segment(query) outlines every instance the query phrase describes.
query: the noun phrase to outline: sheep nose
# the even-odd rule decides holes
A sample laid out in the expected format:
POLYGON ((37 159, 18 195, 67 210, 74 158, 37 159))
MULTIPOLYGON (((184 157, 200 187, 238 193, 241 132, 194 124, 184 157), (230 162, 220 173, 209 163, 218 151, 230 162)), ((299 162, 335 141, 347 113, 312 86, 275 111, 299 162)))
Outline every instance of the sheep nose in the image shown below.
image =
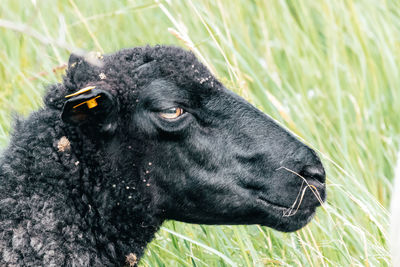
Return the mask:
POLYGON ((301 175, 307 179, 312 179, 316 180, 321 183, 324 183, 325 181, 325 171, 322 165, 306 165, 302 170, 300 173, 301 175))

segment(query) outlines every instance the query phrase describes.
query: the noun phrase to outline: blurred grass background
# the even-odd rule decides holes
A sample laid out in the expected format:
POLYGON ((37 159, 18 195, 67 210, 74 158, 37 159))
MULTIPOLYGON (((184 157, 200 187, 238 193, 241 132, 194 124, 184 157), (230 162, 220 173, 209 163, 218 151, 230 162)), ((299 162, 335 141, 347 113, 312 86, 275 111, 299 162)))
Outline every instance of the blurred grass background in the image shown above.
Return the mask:
POLYGON ((390 262, 386 243, 388 222, 387 208, 390 197, 394 160, 399 143, 400 75, 399 69, 400 45, 400 2, 387 0, 306 0, 302 1, 278 0, 242 0, 164 1, 146 0, 106 1, 2 0, 0 7, 0 147, 4 147, 8 141, 13 113, 26 114, 39 107, 46 85, 60 81, 64 66, 71 51, 78 48, 109 53, 122 48, 150 44, 174 44, 193 50, 197 55, 227 87, 239 93, 278 121, 320 152, 327 170, 328 201, 309 225, 296 233, 285 234, 260 226, 204 226, 167 221, 147 250, 141 266, 389 266, 390 262))

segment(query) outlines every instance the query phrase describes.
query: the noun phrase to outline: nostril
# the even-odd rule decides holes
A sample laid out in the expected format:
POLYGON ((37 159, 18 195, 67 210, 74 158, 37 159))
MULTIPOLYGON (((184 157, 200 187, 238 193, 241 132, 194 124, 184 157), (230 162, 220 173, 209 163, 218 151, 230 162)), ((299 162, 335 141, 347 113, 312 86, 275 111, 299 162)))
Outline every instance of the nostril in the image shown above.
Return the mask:
POLYGON ((299 174, 308 179, 314 179, 322 183, 326 182, 325 181, 325 173, 324 169, 321 164, 318 166, 306 165, 299 174))

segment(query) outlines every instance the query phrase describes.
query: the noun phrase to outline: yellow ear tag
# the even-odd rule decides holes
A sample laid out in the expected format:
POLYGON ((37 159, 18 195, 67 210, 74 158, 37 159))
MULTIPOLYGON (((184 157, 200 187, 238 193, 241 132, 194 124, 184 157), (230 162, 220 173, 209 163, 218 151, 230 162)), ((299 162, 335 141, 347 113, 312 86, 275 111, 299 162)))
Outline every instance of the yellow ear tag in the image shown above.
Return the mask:
MULTIPOLYGON (((90 109, 96 107, 98 104, 96 100, 96 99, 100 97, 101 96, 97 96, 97 97, 92 98, 73 107, 74 108, 75 108, 82 105, 86 103, 88 108, 90 109)), ((97 87, 93 86, 89 86, 84 88, 83 88, 76 92, 72 94, 65 96, 65 98, 69 98, 75 96, 85 93, 97 87)))
POLYGON ((89 109, 96 107, 98 105, 95 99, 96 98, 92 99, 91 99, 88 101, 86 103, 89 109))
POLYGON ((87 87, 86 87, 72 94, 65 96, 65 98, 70 98, 70 97, 79 95, 87 92, 97 87, 93 86, 89 86, 87 87))
POLYGON ((93 98, 92 98, 75 106, 72 108, 75 108, 82 105, 86 103, 88 108, 90 109, 96 107, 98 104, 96 100, 98 98, 102 96, 98 96, 93 98))

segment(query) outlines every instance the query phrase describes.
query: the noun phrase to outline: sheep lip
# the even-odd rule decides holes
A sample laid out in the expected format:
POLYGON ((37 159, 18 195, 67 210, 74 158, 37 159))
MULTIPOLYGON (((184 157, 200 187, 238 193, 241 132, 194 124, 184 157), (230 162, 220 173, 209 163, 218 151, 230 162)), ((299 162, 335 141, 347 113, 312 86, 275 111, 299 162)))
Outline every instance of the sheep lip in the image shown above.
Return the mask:
MULTIPOLYGON (((259 196, 257 199, 261 201, 263 204, 278 210, 285 211, 286 211, 292 207, 290 207, 284 206, 270 201, 264 197, 263 196, 259 196)), ((296 211, 302 213, 303 212, 305 213, 315 211, 313 210, 317 207, 316 206, 314 207, 301 207, 296 211)))
POLYGON ((282 209, 286 209, 285 210, 289 208, 291 207, 289 207, 277 204, 268 200, 265 198, 261 196, 260 195, 257 199, 262 201, 264 203, 270 206, 272 206, 276 208, 282 209))

